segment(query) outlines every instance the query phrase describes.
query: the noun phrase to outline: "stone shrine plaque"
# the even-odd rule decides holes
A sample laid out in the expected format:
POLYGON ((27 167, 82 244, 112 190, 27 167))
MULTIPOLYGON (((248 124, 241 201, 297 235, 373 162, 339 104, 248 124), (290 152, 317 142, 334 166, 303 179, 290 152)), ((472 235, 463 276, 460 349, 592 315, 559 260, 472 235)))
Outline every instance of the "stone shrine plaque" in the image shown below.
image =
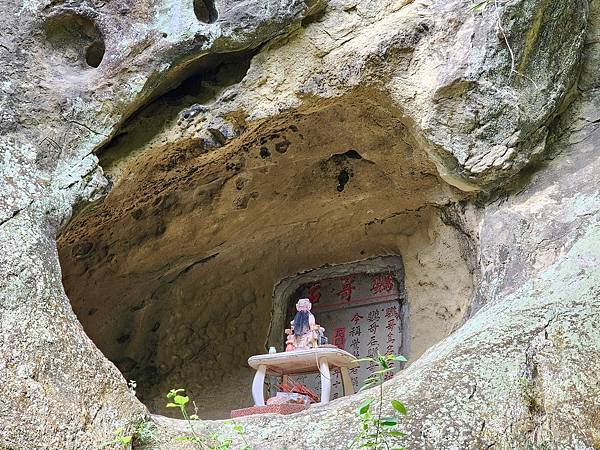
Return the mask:
MULTIPOLYGON (((325 328, 329 342, 359 358, 381 354, 399 354, 402 343, 401 302, 402 298, 398 287, 398 283, 391 273, 379 273, 373 274, 357 273, 346 276, 324 279, 316 283, 302 286, 297 292, 298 298, 308 297, 313 304, 312 311, 318 324, 325 328)), ((350 369, 351 377, 356 391, 360 388, 367 377, 376 369, 362 362, 360 368, 350 369)), ((320 374, 312 374, 292 377, 296 381, 302 383, 318 393, 320 388, 320 374)), ((343 396, 341 376, 338 371, 332 373, 332 399, 343 396)), ((388 379, 394 374, 388 373, 388 379)))

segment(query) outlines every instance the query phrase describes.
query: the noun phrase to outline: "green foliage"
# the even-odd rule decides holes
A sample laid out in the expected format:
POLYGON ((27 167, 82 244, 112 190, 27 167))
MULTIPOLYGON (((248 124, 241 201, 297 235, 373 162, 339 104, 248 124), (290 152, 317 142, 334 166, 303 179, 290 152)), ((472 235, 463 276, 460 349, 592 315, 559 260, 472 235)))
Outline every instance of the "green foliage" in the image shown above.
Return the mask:
POLYGON ((402 438, 405 434, 397 429, 401 416, 406 415, 407 410, 404 404, 394 398, 390 403, 393 410, 393 416, 383 416, 383 384, 386 374, 394 369, 393 362, 406 362, 405 357, 398 355, 378 355, 373 358, 365 358, 357 359, 357 362, 367 362, 376 364, 377 368, 366 380, 360 391, 379 385, 379 399, 369 398, 362 402, 357 409, 357 414, 360 420, 360 430, 347 448, 377 449, 403 450, 401 448, 392 446, 393 442, 402 438))
POLYGON ((114 437, 112 440, 102 443, 100 448, 111 447, 116 447, 120 449, 133 449, 135 443, 135 449, 139 448, 142 449, 153 444, 156 438, 156 427, 153 422, 147 420, 143 420, 138 423, 132 435, 125 434, 125 429, 121 427, 114 431, 114 437))
MULTIPOLYGON (((187 406, 190 400, 188 396, 184 395, 185 389, 179 389, 171 389, 166 397, 171 400, 166 406, 170 408, 178 408, 188 425, 189 435, 176 437, 176 440, 189 442, 201 449, 216 450, 231 450, 233 442, 232 438, 224 437, 214 432, 208 436, 204 436, 197 433, 194 427, 193 421, 198 420, 197 414, 188 415, 187 406)), ((245 437, 245 431, 242 425, 232 420, 224 423, 232 426, 233 430, 241 439, 245 443, 241 450, 252 450, 245 437)))
POLYGON ((133 437, 132 435, 125 435, 125 430, 121 427, 114 431, 114 439, 110 441, 107 441, 101 444, 101 449, 110 446, 118 446, 118 448, 123 448, 127 449, 132 448, 131 445, 133 437))
POLYGON ((151 446, 155 443, 156 439, 156 434, 157 430, 156 426, 152 421, 148 420, 141 420, 136 427, 133 436, 133 440, 132 445, 135 445, 136 450, 138 448, 143 449, 147 447, 151 446))

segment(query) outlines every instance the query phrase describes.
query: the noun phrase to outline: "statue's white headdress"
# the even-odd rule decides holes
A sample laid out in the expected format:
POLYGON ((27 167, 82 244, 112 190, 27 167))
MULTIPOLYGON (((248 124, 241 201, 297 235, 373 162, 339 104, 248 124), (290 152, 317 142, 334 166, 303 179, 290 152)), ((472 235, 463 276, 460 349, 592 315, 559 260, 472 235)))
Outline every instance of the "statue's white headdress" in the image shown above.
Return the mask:
POLYGON ((299 311, 301 309, 305 309, 310 310, 312 306, 312 304, 308 298, 300 298, 296 304, 296 307, 299 311))

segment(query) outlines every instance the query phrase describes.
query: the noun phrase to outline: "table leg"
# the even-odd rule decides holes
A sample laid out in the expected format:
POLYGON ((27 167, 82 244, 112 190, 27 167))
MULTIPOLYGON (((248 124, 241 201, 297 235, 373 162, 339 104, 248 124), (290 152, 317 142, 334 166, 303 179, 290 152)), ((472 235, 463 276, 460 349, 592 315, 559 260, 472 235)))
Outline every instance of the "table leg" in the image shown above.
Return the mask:
POLYGON ((289 379, 288 375, 282 375, 282 383, 283 385, 287 385, 289 381, 289 379))
POLYGON ((322 358, 318 360, 321 380, 321 404, 325 404, 329 403, 330 398, 331 386, 331 376, 327 359, 326 358, 322 358))
POLYGON ((346 396, 354 394, 354 387, 350 375, 349 371, 347 367, 341 367, 340 370, 342 379, 344 394, 346 396))
POLYGON ((265 406, 264 395, 264 382, 266 371, 266 365, 259 365, 253 380, 252 389, 252 396, 256 406, 265 406))

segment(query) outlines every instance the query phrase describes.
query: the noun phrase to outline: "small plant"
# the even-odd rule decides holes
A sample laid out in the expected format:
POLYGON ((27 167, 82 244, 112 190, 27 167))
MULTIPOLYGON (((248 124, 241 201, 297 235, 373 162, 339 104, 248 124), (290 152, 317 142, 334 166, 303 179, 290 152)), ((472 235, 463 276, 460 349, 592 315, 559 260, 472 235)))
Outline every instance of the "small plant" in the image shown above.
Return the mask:
POLYGON ((138 423, 135 429, 133 436, 132 447, 141 449, 153 446, 155 444, 156 438, 157 427, 152 421, 148 420, 143 420, 138 423))
POLYGON ((398 447, 393 447, 390 443, 406 435, 397 429, 399 422, 400 415, 407 415, 406 406, 398 400, 394 399, 390 402, 394 412, 394 416, 383 417, 383 384, 386 374, 392 371, 394 362, 406 362, 405 357, 398 355, 382 355, 378 354, 374 357, 357 359, 357 362, 368 362, 375 366, 379 369, 375 371, 366 379, 360 391, 379 385, 379 399, 370 398, 361 403, 356 411, 360 419, 360 431, 349 445, 348 449, 357 447, 377 450, 380 449, 403 450, 398 447))
MULTIPOLYGON (((188 396, 182 394, 186 391, 183 389, 171 389, 166 397, 171 400, 166 406, 170 408, 178 408, 188 425, 188 429, 191 435, 177 437, 176 440, 190 442, 194 444, 199 448, 213 450, 231 450, 233 442, 231 438, 225 438, 214 432, 208 437, 198 434, 194 428, 193 421, 198 420, 197 414, 188 415, 187 406, 190 400, 188 396)), ((245 437, 245 431, 242 425, 238 424, 234 421, 229 421, 225 424, 233 425, 234 432, 243 440, 244 444, 243 450, 252 450, 245 437)))
POLYGON ((190 416, 187 411, 187 405, 189 402, 189 397, 181 394, 185 392, 185 390, 181 388, 179 389, 171 389, 167 395, 167 398, 171 400, 166 406, 170 408, 179 408, 184 420, 186 420, 191 436, 186 436, 178 437, 177 440, 185 441, 189 441, 197 445, 201 448, 210 448, 206 442, 195 431, 192 421, 197 419, 197 415, 190 416))
POLYGON ((119 447, 123 447, 127 449, 131 447, 133 436, 131 435, 125 435, 124 428, 121 427, 114 431, 114 438, 113 440, 102 443, 101 448, 104 448, 110 446, 118 445, 119 447))

